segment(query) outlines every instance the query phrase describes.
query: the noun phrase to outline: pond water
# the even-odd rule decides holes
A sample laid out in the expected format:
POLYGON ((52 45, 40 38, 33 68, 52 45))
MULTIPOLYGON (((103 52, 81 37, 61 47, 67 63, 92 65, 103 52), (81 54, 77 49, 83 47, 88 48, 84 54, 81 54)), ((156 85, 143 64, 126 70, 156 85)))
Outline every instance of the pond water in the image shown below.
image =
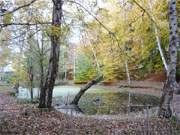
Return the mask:
MULTIPOLYGON (((129 100, 129 93, 124 89, 117 89, 115 90, 109 89, 92 88, 86 92, 82 97, 79 103, 79 106, 85 114, 91 115, 98 114, 113 114, 126 113, 128 109, 127 107, 129 100)), ((67 104, 73 99, 75 94, 79 92, 80 88, 81 87, 75 86, 55 86, 53 92, 53 107, 54 105, 56 109, 57 108, 62 105, 67 104)), ((159 98, 154 96, 147 95, 141 94, 137 94, 131 93, 131 103, 134 104, 142 105, 143 106, 133 108, 132 106, 131 111, 133 112, 140 111, 144 109, 146 105, 150 105, 154 107, 158 105, 159 103, 159 98)), ((30 99, 30 91, 26 88, 20 88, 18 98, 21 99, 30 99)), ((38 89, 34 87, 34 97, 38 97, 38 89)))
MULTIPOLYGON (((75 95, 78 91, 79 93, 80 87, 72 86, 55 86, 53 92, 53 97, 57 97, 66 96, 70 94, 71 94, 75 95)), ((20 87, 19 90, 18 98, 21 99, 30 99, 30 91, 29 89, 20 87)), ((38 97, 39 91, 39 89, 38 88, 34 88, 33 91, 33 95, 34 97, 38 97)))
POLYGON ((138 106, 134 106, 130 108, 128 107, 129 97, 129 93, 127 92, 111 92, 107 93, 86 93, 81 99, 79 103, 80 108, 85 112, 85 114, 93 115, 96 114, 109 114, 114 115, 123 113, 127 113, 128 111, 133 112, 137 112, 146 109, 147 105, 154 107, 158 106, 159 102, 159 98, 154 96, 147 95, 141 94, 137 94, 131 93, 130 99, 130 103, 134 105, 140 105, 138 106))

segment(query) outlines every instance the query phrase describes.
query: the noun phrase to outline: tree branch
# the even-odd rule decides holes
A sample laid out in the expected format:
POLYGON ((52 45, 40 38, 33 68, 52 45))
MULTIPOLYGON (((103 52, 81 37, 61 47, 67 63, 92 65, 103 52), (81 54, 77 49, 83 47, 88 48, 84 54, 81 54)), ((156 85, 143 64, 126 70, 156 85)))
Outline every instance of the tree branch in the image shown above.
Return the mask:
POLYGON ((119 40, 116 34, 107 28, 100 20, 87 9, 80 3, 77 2, 72 0, 70 0, 66 1, 74 4, 75 4, 79 6, 91 16, 106 30, 110 36, 112 36, 117 43, 119 50, 120 48, 121 53, 122 53, 128 57, 126 53, 123 52, 125 52, 120 46, 119 40))
POLYGON ((11 22, 13 23, 9 23, 3 24, 5 23, 0 23, 1 28, 4 27, 6 27, 12 25, 21 26, 21 25, 25 26, 26 24, 26 26, 35 25, 49 25, 52 23, 50 22, 45 22, 31 23, 15 23, 11 22))
POLYGON ((37 1, 38 0, 32 0, 31 2, 24 5, 20 6, 16 8, 11 11, 6 12, 2 14, 0 14, 0 16, 4 16, 4 15, 13 13, 21 9, 29 6, 37 1))
POLYGON ((148 11, 139 4, 136 0, 132 0, 132 2, 136 4, 143 12, 147 14, 147 15, 157 28, 159 28, 157 24, 153 18, 148 11))

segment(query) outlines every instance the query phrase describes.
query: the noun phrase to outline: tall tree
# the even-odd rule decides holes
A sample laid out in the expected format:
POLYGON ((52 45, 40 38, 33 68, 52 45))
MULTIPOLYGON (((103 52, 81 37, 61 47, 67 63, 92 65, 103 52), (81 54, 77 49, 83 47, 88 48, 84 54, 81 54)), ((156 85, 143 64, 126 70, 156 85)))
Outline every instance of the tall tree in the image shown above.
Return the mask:
POLYGON ((177 17, 176 4, 176 0, 170 0, 169 3, 169 23, 170 35, 169 52, 170 59, 169 68, 169 73, 165 84, 163 90, 163 92, 160 103, 159 116, 165 117, 168 118, 172 116, 171 104, 171 100, 172 102, 174 92, 177 90, 178 86, 176 80, 176 75, 177 57, 177 52, 179 44, 178 29, 177 17))
POLYGON ((27 64, 27 66, 28 70, 27 68, 29 82, 30 84, 29 83, 30 88, 30 92, 31 102, 33 102, 33 89, 34 85, 33 84, 34 78, 33 65, 31 55, 29 59, 28 57, 27 64))
POLYGON ((59 57, 60 49, 60 35, 54 32, 53 31, 54 29, 61 30, 62 18, 63 14, 62 13, 62 9, 63 1, 61 0, 53 0, 53 10, 52 25, 52 32, 50 36, 51 40, 51 49, 49 62, 48 71, 44 85, 41 87, 40 100, 39 107, 42 108, 51 108, 52 101, 53 87, 54 89, 55 80, 57 76, 58 70, 59 57))

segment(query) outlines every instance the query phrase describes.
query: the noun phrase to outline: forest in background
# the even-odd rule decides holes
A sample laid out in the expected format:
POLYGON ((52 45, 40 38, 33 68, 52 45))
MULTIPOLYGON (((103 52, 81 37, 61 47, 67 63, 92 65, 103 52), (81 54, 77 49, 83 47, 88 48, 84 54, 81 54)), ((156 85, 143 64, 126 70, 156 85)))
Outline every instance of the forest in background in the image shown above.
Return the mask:
MULTIPOLYGON (((159 75, 166 74, 166 68, 168 61, 169 31, 168 26, 168 4, 166 0, 153 1, 149 0, 138 1, 138 4, 131 1, 114 4, 118 1, 110 1, 105 1, 103 4, 99 4, 94 1, 89 1, 90 5, 89 7, 85 6, 86 2, 82 3, 78 6, 73 6, 75 7, 74 11, 70 11, 64 12, 63 33, 63 39, 60 51, 59 79, 73 79, 77 83, 86 82, 93 79, 100 71, 104 76, 104 82, 113 82, 119 80, 124 80, 128 79, 135 80, 142 80, 152 76, 152 75, 159 72, 159 75), (71 37, 80 39, 74 43, 71 37), (87 8, 88 12, 81 7, 87 8), (162 60, 164 56, 165 62, 162 60)), ((33 68, 34 76, 39 81, 38 77, 42 76, 47 69, 48 63, 48 58, 50 50, 50 41, 47 35, 54 34, 60 34, 57 29, 53 28, 47 24, 34 26, 34 25, 21 26, 17 25, 1 29, 2 36, 1 37, 1 54, 0 58, 2 67, 10 64, 13 68, 16 74, 15 79, 11 78, 12 81, 17 81, 17 75, 19 80, 25 81, 29 81, 29 68, 33 68), (19 29, 14 32, 10 31, 10 27, 19 29)), ((23 21, 27 22, 32 21, 33 23, 44 22, 48 23, 50 17, 44 16, 52 11, 48 9, 44 14, 43 10, 47 5, 52 6, 51 4, 40 1, 35 3, 35 7, 31 6, 19 11, 13 17, 7 14, 3 19, 4 23, 11 23, 13 19, 19 22, 23 21), (25 15, 21 13, 26 12, 25 15), (21 15, 17 17, 18 13, 21 15), (38 9, 35 9, 37 5, 38 9), (29 14, 29 17, 25 16, 29 14)), ((177 70, 177 79, 180 73, 179 63, 178 61, 177 70)), ((178 17, 179 16, 180 6, 180 2, 177 2, 178 17)), ((17 1, 16 4, 22 4, 22 1, 17 1)), ((180 19, 178 21, 180 24, 180 19)))

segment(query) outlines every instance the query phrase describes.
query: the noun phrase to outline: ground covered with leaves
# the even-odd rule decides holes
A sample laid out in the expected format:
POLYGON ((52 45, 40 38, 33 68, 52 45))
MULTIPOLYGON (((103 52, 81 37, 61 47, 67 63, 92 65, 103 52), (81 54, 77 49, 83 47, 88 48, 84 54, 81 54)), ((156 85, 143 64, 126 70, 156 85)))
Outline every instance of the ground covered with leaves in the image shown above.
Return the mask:
POLYGON ((28 104, 18 104, 14 98, 1 94, 0 97, 0 105, 1 109, 0 118, 0 134, 3 135, 146 135, 144 134, 153 135, 168 135, 179 134, 175 132, 174 125, 170 121, 158 119, 150 119, 148 120, 140 119, 133 121, 99 120, 91 118, 83 117, 75 117, 66 115, 56 111, 52 111, 50 112, 39 110, 36 106, 28 104))

